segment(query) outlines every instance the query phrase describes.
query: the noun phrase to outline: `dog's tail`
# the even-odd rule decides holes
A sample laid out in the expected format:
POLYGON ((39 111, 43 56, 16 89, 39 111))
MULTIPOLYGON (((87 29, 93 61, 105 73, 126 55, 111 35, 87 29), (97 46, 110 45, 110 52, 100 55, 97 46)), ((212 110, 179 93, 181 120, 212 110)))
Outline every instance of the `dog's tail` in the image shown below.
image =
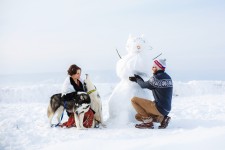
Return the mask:
POLYGON ((53 114, 53 111, 50 103, 47 110, 47 115, 49 119, 53 114))

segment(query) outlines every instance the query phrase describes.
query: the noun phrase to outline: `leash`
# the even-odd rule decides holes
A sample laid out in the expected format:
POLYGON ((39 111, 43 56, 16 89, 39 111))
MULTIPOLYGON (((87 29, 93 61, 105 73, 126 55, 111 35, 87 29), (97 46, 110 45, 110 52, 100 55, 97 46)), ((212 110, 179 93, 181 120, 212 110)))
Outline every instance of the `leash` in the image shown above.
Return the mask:
POLYGON ((60 124, 63 118, 64 112, 66 105, 66 101, 64 101, 64 107, 60 120, 57 124, 51 124, 51 127, 58 127, 60 124))

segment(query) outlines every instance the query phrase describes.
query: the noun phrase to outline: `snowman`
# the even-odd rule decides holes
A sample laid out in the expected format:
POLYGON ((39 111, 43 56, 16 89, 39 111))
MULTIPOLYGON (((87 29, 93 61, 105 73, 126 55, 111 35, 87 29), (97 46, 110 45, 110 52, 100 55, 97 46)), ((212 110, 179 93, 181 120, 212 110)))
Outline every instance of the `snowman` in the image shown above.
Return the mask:
POLYGON ((136 113, 131 103, 131 99, 135 96, 147 99, 153 99, 150 91, 146 89, 142 89, 138 84, 130 81, 128 77, 133 76, 136 74, 142 77, 145 81, 149 79, 152 74, 151 72, 153 53, 152 49, 148 42, 147 42, 143 36, 137 37, 130 35, 127 41, 126 48, 127 54, 120 59, 117 63, 116 70, 117 75, 121 80, 116 86, 109 98, 109 121, 115 126, 121 126, 126 125, 130 123, 134 123, 135 119, 134 117, 136 113))

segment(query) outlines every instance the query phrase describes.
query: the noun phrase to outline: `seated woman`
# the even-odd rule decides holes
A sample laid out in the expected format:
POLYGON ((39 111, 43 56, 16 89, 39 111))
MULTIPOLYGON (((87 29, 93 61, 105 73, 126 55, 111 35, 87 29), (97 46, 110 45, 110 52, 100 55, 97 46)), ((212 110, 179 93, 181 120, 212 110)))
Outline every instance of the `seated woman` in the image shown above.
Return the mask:
POLYGON ((74 64, 70 66, 67 72, 68 72, 68 75, 64 82, 62 88, 62 92, 61 90, 63 100, 69 100, 66 97, 67 94, 73 92, 85 92, 84 87, 80 79, 81 73, 81 68, 74 64))
MULTIPOLYGON (((67 72, 68 72, 68 76, 65 80, 63 84, 61 94, 62 92, 62 98, 64 101, 68 101, 67 94, 74 92, 86 92, 86 91, 80 78, 81 74, 81 68, 74 64, 72 64, 69 68, 67 72)), ((85 113, 84 120, 84 127, 89 128, 87 127, 91 127, 88 125, 92 125, 92 123, 93 119, 90 119, 90 118, 94 118, 94 114, 92 110, 90 109, 89 111, 85 113), (85 119, 85 118, 89 118, 89 119, 87 122, 85 119)), ((62 124, 61 127, 66 126, 66 127, 70 127, 75 126, 74 114, 69 112, 67 112, 67 114, 69 117, 68 121, 62 124)))

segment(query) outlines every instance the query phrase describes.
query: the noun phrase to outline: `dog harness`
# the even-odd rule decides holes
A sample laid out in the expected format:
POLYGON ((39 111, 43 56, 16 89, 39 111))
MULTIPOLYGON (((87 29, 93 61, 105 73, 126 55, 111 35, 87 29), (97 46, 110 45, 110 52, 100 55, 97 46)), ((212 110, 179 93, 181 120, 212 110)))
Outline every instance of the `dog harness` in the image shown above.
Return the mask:
POLYGON ((97 90, 95 89, 92 90, 86 93, 89 95, 97 90))

